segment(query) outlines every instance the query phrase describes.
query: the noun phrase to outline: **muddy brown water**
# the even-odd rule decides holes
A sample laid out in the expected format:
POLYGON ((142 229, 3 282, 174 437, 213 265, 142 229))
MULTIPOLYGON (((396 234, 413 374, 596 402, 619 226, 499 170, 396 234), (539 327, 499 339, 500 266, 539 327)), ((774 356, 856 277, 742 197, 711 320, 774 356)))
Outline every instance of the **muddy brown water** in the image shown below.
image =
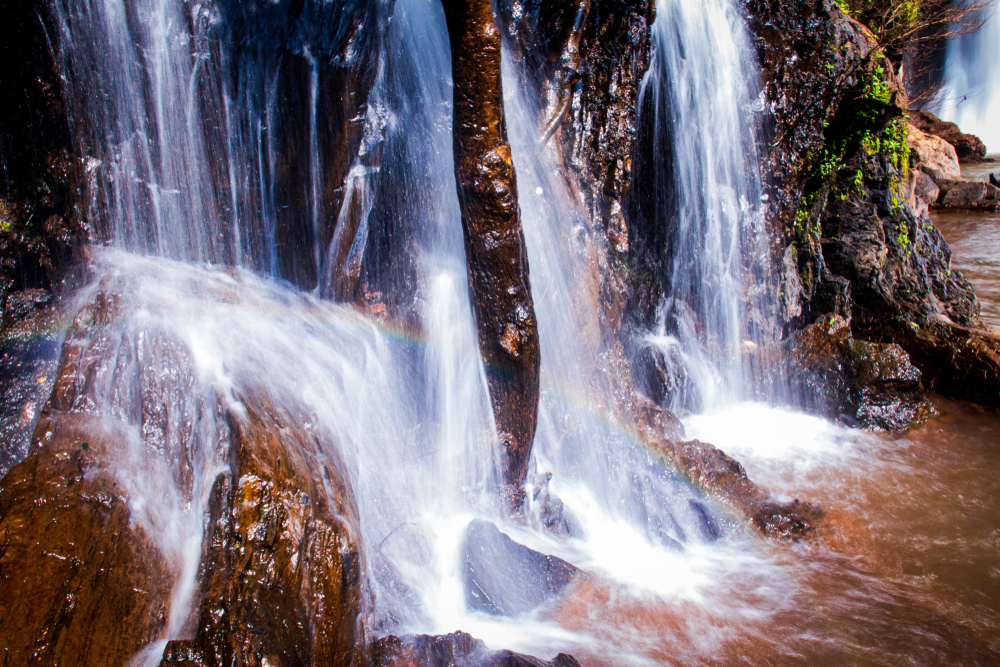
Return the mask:
POLYGON ((894 666, 899 665, 1000 665, 1000 417, 966 404, 933 398, 939 414, 923 426, 899 437, 842 431, 851 443, 846 450, 804 466, 792 457, 778 462, 746 456, 742 459, 750 476, 774 491, 821 502, 828 510, 827 529, 817 540, 795 544, 750 543, 743 547, 762 556, 762 565, 734 568, 732 577, 715 582, 700 601, 649 599, 595 580, 580 583, 556 611, 557 622, 565 628, 603 640, 600 645, 577 647, 575 655, 584 665, 603 666, 644 659, 653 664, 712 665, 894 666))
POLYGON ((981 302, 981 317, 984 322, 1000 329, 1000 213, 968 212, 932 213, 933 222, 942 232, 952 249, 952 268, 961 271, 972 283, 981 302))

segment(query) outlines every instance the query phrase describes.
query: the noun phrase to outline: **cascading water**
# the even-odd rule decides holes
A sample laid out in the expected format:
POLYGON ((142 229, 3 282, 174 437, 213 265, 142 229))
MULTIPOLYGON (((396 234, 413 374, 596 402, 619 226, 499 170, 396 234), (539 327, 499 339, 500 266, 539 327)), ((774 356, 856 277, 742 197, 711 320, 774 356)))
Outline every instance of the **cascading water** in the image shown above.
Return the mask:
POLYGON ((652 181, 658 206, 650 213, 665 232, 667 295, 656 314, 657 326, 646 342, 661 352, 670 385, 668 406, 681 414, 751 396, 749 371, 740 354, 746 340, 755 344, 771 332, 759 276, 767 275, 768 247, 764 226, 763 192, 757 148, 757 121, 760 111, 759 73, 738 5, 727 0, 692 3, 659 0, 653 31, 654 55, 640 92, 640 107, 652 108, 652 181))
MULTIPOLYGON (((399 0, 377 56, 365 31, 333 31, 359 40, 354 56, 372 61, 371 92, 340 212, 326 211, 325 159, 319 112, 332 77, 322 75, 320 56, 331 48, 317 33, 332 20, 309 2, 303 16, 291 17, 221 3, 218 7, 165 2, 81 2, 56 2, 67 82, 79 143, 91 160, 91 215, 106 239, 124 250, 189 261, 227 263, 294 280, 309 290, 348 297, 343 277, 365 282, 373 321, 244 273, 233 278, 202 266, 107 253, 94 266, 107 275, 125 275, 142 322, 169 331, 188 347, 205 390, 234 398, 261 387, 291 414, 304 414, 332 459, 344 459, 357 495, 374 608, 367 610, 373 632, 471 632, 499 645, 546 650, 584 641, 551 618, 497 619, 469 609, 456 563, 466 527, 474 517, 503 521, 487 489, 494 487, 496 437, 470 309, 451 146, 448 40, 441 6, 421 0, 399 0), (412 270, 419 335, 378 326, 380 288, 406 282, 412 270), (409 239, 412 268, 400 268, 381 284, 365 265, 381 249, 364 246, 379 235, 409 239), (278 54, 268 46, 271 24, 290 27, 291 53, 278 54), (305 244, 301 254, 283 254, 282 245, 305 244), (287 93, 295 80, 302 84, 297 99, 287 93), (242 38, 218 39, 222 27, 242 38), (88 91, 106 91, 102 101, 88 91)), ((563 510, 547 528, 506 525, 503 529, 542 552, 557 553, 609 581, 693 600, 729 571, 729 559, 741 551, 731 543, 710 546, 728 531, 724 517, 610 418, 594 359, 599 343, 590 233, 546 152, 538 111, 508 66, 505 87, 542 337, 544 397, 531 497, 560 496, 563 510), (636 575, 658 559, 675 570, 658 577, 636 575)), ((166 641, 181 635, 191 612, 206 496, 221 454, 207 449, 193 489, 141 494, 155 467, 123 455, 118 473, 135 489, 136 514, 155 535, 183 535, 171 620, 165 636, 140 658, 153 664, 166 641)), ((745 206, 738 193, 729 193, 726 206, 745 206)), ((719 248, 739 241, 718 231, 719 248)), ((703 198, 701 208, 723 210, 703 198)))
MULTIPOLYGON (((467 631, 494 646, 540 653, 566 649, 597 664, 704 663, 716 659, 726 644, 765 646, 764 655, 802 655, 822 623, 789 621, 810 607, 787 568, 738 528, 723 509, 665 465, 617 410, 601 351, 596 233, 560 170, 528 76, 504 59, 505 110, 515 165, 542 350, 542 398, 523 523, 504 516, 494 496, 498 442, 470 304, 453 157, 449 43, 442 6, 434 0, 397 0, 387 23, 388 3, 191 3, 178 0, 54 0, 74 132, 90 167, 90 217, 99 237, 118 248, 95 252, 92 268, 100 280, 79 295, 82 303, 109 284, 127 289, 128 316, 114 326, 181 342, 179 391, 188 390, 162 432, 145 432, 130 414, 107 413, 126 425, 114 473, 129 492, 131 519, 145 527, 173 566, 173 592, 166 630, 134 662, 155 665, 166 642, 190 632, 212 480, 226 467, 229 420, 203 406, 219 400, 238 419, 248 397, 263 395, 315 443, 292 453, 317 470, 343 468, 357 499, 366 589, 364 615, 370 635, 467 631), (473 519, 488 519, 521 543, 583 569, 567 593, 511 618, 471 606, 460 554, 473 519), (180 450, 193 473, 179 483, 168 469, 180 450), (365 89, 364 109, 341 105, 343 95, 365 89), (769 638, 761 628, 774 620, 793 640, 769 638), (349 165, 330 166, 330 157, 355 144, 349 165), (363 307, 336 305, 320 297, 363 303, 363 307)), ((770 333, 755 284, 767 263, 754 121, 759 99, 751 50, 737 7, 727 0, 660 0, 654 29, 655 59, 643 83, 643 99, 654 108, 658 182, 667 194, 656 214, 671 233, 659 327, 646 340, 691 379, 669 404, 693 412, 745 398, 750 388, 741 349, 770 333)), ((809 417, 795 424, 849 442, 851 434, 809 417)), ((692 431, 737 439, 705 416, 688 421, 692 431)), ((750 459, 769 446, 756 441, 745 448, 750 459)), ((338 501, 326 478, 319 481, 333 507, 338 501)), ((745 421, 779 414, 752 408, 745 421)))
POLYGON ((997 67, 997 60, 1000 55, 1000 14, 992 7, 983 27, 975 33, 960 36, 948 43, 944 75, 944 84, 939 96, 942 103, 940 115, 943 120, 955 122, 966 132, 976 135, 986 144, 988 153, 993 154, 1000 151, 1000 124, 996 123, 1000 115, 1000 74, 997 67))

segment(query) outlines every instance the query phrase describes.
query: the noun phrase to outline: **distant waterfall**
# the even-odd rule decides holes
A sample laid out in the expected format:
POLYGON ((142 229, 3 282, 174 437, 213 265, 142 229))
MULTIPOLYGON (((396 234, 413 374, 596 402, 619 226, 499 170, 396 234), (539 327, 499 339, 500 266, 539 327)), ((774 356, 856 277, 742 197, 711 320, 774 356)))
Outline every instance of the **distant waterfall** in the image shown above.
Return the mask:
POLYGON ((941 94, 942 105, 941 118, 958 124, 963 131, 978 136, 986 145, 990 155, 1000 152, 1000 17, 995 7, 982 29, 975 33, 961 36, 948 43, 946 59, 944 87, 941 94))
POLYGON ((760 110, 759 70, 738 4, 729 0, 684 1, 659 0, 653 32, 654 56, 642 87, 640 107, 652 108, 651 165, 658 203, 653 214, 665 237, 667 298, 660 304, 657 327, 647 342, 659 351, 672 389, 667 402, 674 411, 700 410, 717 403, 745 398, 747 378, 740 355, 744 342, 759 339, 767 326, 767 307, 761 301, 766 290, 755 289, 758 276, 765 275, 767 253, 757 141, 757 120, 760 110))

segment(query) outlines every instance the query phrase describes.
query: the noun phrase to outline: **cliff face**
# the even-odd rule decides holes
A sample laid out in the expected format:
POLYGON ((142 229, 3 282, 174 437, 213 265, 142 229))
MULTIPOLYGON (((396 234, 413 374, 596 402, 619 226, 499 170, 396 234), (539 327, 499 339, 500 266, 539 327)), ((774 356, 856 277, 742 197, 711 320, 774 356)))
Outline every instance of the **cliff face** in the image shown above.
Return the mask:
POLYGON ((844 14, 831 2, 748 3, 770 103, 767 116, 771 137, 767 153, 773 201, 772 222, 777 248, 775 273, 781 293, 779 316, 788 332, 803 328, 827 313, 847 317, 854 336, 870 342, 901 344, 923 374, 925 388, 991 405, 1000 404, 996 335, 978 322, 978 302, 969 281, 950 268, 950 250, 915 193, 917 178, 907 141, 906 96, 900 81, 868 30, 844 14))
POLYGON ((73 250, 85 234, 76 209, 78 198, 77 183, 81 165, 74 154, 56 66, 46 2, 37 0, 18 3, 7 9, 0 33, 0 296, 6 327, 30 314, 48 298, 18 298, 26 290, 41 290, 49 295, 72 275, 73 250))

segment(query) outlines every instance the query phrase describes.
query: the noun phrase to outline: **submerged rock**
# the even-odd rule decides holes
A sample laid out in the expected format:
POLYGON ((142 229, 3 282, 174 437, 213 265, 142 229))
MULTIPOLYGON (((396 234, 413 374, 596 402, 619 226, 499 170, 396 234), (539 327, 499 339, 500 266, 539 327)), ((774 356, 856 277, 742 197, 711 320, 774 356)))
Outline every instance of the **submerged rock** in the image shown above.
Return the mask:
POLYGON ((518 202, 516 178, 505 124, 500 65, 502 36, 494 23, 492 5, 489 0, 447 0, 444 5, 451 42, 454 89, 454 146, 455 168, 465 241, 470 290, 478 331, 479 345, 485 366, 497 428, 505 455, 501 465, 507 492, 514 509, 523 505, 523 488, 537 421, 540 363, 539 341, 529 276, 527 256, 518 202))
POLYGON ((466 604, 471 609, 485 612, 492 615, 513 617, 532 611, 564 589, 580 571, 560 558, 539 553, 514 541, 491 523, 483 520, 474 520, 468 526, 462 546, 462 568, 466 604))
POLYGON ((449 635, 437 636, 419 635, 400 638, 393 636, 384 637, 372 643, 369 650, 373 667, 579 667, 579 663, 571 656, 560 653, 549 662, 534 657, 505 650, 490 651, 484 643, 463 632, 457 632, 449 635))
POLYGON ((946 210, 964 210, 987 209, 996 207, 995 197, 990 197, 992 186, 986 183, 948 180, 941 179, 936 182, 940 189, 936 208, 946 210))
POLYGON ((653 447, 696 485, 710 492, 743 516, 747 523, 771 538, 796 540, 806 537, 818 527, 824 516, 823 510, 816 504, 796 499, 789 501, 777 500, 749 479, 744 468, 740 463, 712 445, 695 440, 686 442, 659 440, 652 443, 653 447))

